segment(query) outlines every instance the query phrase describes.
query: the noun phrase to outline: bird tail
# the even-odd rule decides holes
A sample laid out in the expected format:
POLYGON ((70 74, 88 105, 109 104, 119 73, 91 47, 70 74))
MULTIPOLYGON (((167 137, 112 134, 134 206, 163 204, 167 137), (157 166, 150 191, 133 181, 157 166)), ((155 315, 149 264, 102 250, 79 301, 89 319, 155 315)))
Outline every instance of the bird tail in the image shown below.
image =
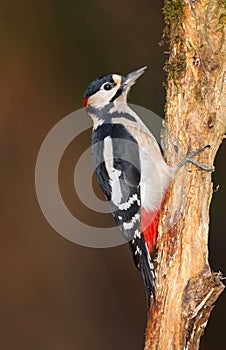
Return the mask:
POLYGON ((156 210, 155 212, 147 212, 142 207, 141 216, 141 226, 140 228, 143 233, 134 236, 134 239, 130 243, 133 252, 134 262, 137 267, 141 272, 146 292, 148 311, 150 308, 150 303, 151 297, 152 295, 155 303, 155 273, 154 266, 151 255, 153 254, 154 248, 156 244, 157 237, 158 227, 159 214, 160 210, 156 210))
POLYGON ((136 266, 141 272, 145 288, 147 302, 148 312, 150 308, 150 303, 151 297, 152 295, 155 302, 155 274, 154 267, 149 250, 148 246, 146 242, 143 234, 142 233, 138 239, 138 237, 133 240, 129 242, 132 250, 133 254, 134 261, 136 266))
POLYGON ((140 268, 145 288, 147 301, 148 311, 150 308, 150 303, 151 297, 152 295, 155 303, 155 274, 154 265, 151 258, 147 244, 143 235, 142 234, 140 243, 141 245, 142 254, 140 257, 140 268))

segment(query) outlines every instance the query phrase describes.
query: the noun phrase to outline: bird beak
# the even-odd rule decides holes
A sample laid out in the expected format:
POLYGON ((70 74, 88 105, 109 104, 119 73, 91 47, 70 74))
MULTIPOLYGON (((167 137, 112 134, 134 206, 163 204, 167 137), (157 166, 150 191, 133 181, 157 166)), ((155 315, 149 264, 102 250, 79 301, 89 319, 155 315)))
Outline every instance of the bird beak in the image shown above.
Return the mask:
POLYGON ((147 68, 147 66, 143 67, 126 75, 123 76, 123 85, 125 88, 130 87, 134 84, 139 77, 144 73, 147 68))

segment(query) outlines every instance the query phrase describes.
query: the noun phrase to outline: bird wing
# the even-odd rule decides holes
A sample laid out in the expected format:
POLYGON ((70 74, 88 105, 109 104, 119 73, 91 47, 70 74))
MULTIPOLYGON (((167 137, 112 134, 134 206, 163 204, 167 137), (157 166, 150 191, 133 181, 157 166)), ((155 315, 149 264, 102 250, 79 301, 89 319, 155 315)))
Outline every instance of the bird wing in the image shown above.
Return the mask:
POLYGON ((140 233, 140 166, 138 146, 136 142, 121 124, 107 124, 93 131, 93 160, 98 181, 101 188, 109 202, 112 214, 116 223, 123 235, 125 239, 130 240, 134 238, 134 233, 137 229, 140 233))
POLYGON ((109 202, 112 214, 117 225, 125 239, 129 241, 133 254, 134 261, 137 268, 141 270, 146 289, 148 303, 150 300, 150 295, 155 293, 154 278, 154 269, 149 252, 146 240, 141 231, 142 225, 141 215, 142 211, 141 204, 141 173, 140 154, 138 145, 135 140, 122 124, 107 125, 109 126, 102 126, 93 131, 93 160, 98 181, 109 202))

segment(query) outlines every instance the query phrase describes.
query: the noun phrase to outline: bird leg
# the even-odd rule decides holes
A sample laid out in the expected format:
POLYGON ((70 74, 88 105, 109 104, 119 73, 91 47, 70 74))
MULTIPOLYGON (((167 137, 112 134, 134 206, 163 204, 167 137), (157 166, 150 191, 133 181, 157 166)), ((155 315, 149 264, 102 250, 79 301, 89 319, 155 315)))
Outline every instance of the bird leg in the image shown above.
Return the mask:
POLYGON ((202 164, 194 159, 193 158, 193 157, 201 152, 205 149, 210 147, 210 145, 207 145, 203 146, 196 150, 192 151, 191 152, 191 147, 189 143, 187 153, 185 158, 180 161, 176 166, 176 167, 178 170, 181 166, 185 165, 187 171, 190 171, 188 167, 188 164, 189 162, 206 171, 210 172, 214 171, 214 168, 210 167, 208 167, 202 164))

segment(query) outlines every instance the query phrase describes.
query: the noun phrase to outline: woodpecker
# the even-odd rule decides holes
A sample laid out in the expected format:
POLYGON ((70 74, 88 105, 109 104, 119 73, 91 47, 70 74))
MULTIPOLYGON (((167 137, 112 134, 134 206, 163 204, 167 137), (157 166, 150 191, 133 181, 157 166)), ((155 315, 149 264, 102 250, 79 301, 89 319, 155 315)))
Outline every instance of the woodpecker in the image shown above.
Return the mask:
POLYGON ((90 83, 84 94, 83 104, 93 122, 92 139, 92 157, 98 182, 108 201, 115 221, 125 239, 129 242, 136 266, 141 272, 146 292, 147 301, 149 309, 151 296, 155 299, 155 274, 151 255, 156 244, 159 215, 162 203, 169 187, 172 182, 179 167, 190 162, 207 171, 213 171, 192 158, 208 146, 204 146, 193 152, 188 151, 187 155, 178 165, 171 167, 165 162, 159 146, 154 137, 139 117, 127 104, 127 98, 130 88, 145 71, 147 67, 143 67, 126 75, 110 74, 102 76, 90 83))

